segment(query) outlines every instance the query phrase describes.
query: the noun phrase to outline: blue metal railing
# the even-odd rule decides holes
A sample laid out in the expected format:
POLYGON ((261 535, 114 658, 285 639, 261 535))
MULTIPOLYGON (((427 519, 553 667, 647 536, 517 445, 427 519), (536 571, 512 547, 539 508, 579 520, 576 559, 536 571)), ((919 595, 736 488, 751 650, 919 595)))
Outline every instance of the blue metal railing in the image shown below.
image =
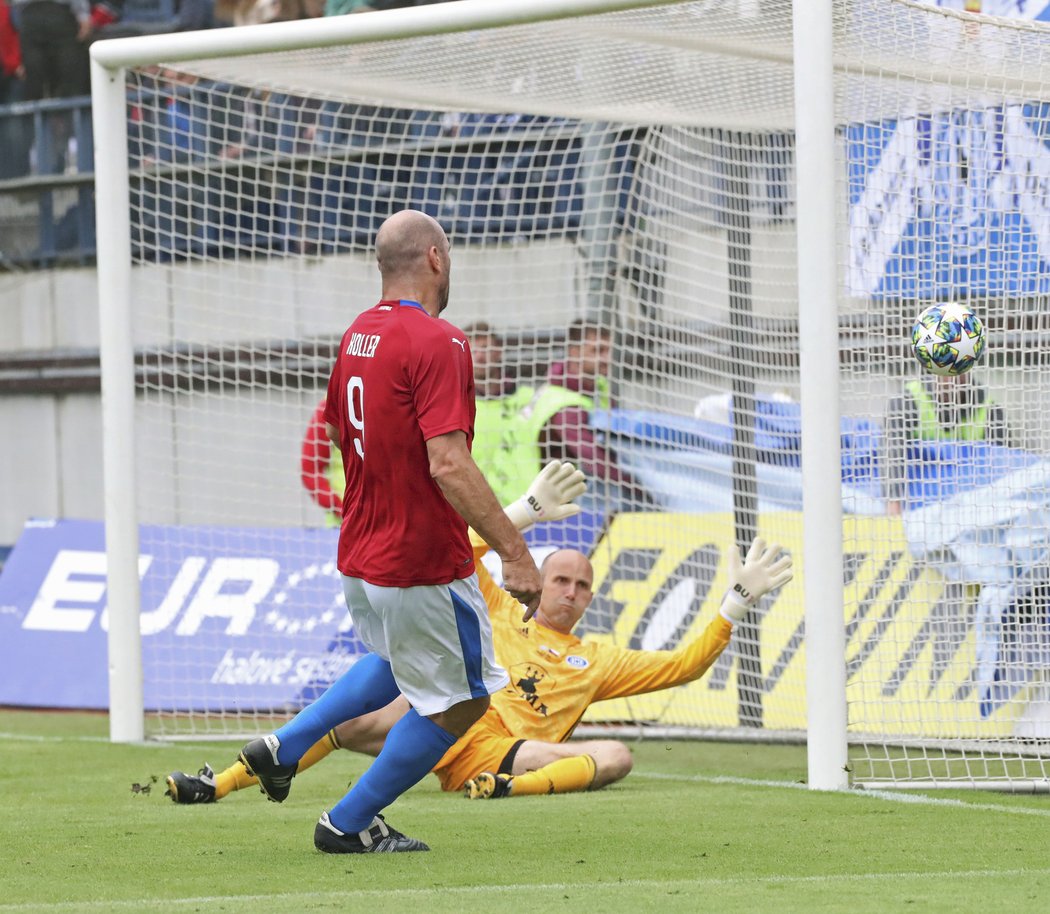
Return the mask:
MULTIPOLYGON (((280 93, 259 93, 200 80, 187 83, 160 80, 128 92, 128 132, 133 254, 139 260, 174 261, 201 257, 276 256, 306 252, 316 255, 369 247, 383 218, 403 207, 417 207, 440 219, 457 245, 557 235, 593 240, 595 215, 629 232, 645 206, 631 194, 644 128, 584 129, 575 121, 551 117, 465 114, 451 132, 443 126, 440 113, 332 102, 313 102, 280 93), (595 158, 596 143, 606 152, 595 158)), ((0 264, 46 267, 58 262, 90 263, 95 255, 93 139, 89 97, 0 105, 0 264)), ((772 134, 764 139, 765 188, 757 188, 773 219, 786 218, 790 151, 782 138, 772 134)))
POLYGON ((89 96, 16 103, 0 106, 0 261, 9 265, 49 265, 60 260, 87 262, 94 257, 95 243, 93 192, 94 179, 93 140, 89 96))
MULTIPOLYGON (((306 149, 294 132, 302 114, 293 98, 252 113, 266 128, 234 159, 224 158, 219 148, 229 142, 230 130, 220 130, 217 137, 201 132, 216 98, 212 85, 129 92, 129 160, 136 257, 176 260, 201 256, 236 256, 247 251, 279 255, 305 249, 321 253, 368 245, 383 218, 398 208, 414 205, 433 213, 469 244, 495 235, 574 232, 579 221, 578 142, 570 126, 546 119, 496 121, 466 119, 457 138, 441 137, 437 123, 426 112, 389 111, 391 131, 377 134, 373 120, 378 111, 326 103, 314 113, 317 128, 306 149), (468 159, 478 163, 465 174, 461 174, 468 159), (498 153, 489 143, 499 134, 498 153)), ((95 250, 90 98, 86 97, 0 106, 0 136, 11 135, 0 185, 0 263, 43 267, 59 261, 90 262, 95 250), (26 201, 34 201, 35 232, 24 229, 26 201), (5 198, 23 206, 5 206, 5 198)), ((231 128, 235 133, 248 112, 230 108, 231 128)), ((245 105, 250 99, 226 92, 217 97, 245 105)))

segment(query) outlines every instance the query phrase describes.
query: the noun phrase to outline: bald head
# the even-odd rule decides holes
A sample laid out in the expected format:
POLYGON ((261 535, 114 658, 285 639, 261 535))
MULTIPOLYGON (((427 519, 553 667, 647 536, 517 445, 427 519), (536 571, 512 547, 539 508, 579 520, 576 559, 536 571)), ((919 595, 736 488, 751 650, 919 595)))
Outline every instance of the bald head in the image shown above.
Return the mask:
POLYGON ((568 634, 580 619, 592 600, 593 568, 589 560, 583 553, 573 549, 560 549, 548 555, 541 565, 542 588, 540 604, 535 617, 539 623, 556 631, 568 634))
POLYGON ((382 279, 382 296, 384 300, 411 300, 419 303, 433 316, 440 314, 448 304, 451 262, 448 239, 440 224, 430 216, 420 211, 404 210, 389 217, 378 230, 376 241, 376 255, 382 279))
POLYGON ((541 574, 545 575, 550 571, 570 565, 578 567, 589 575, 593 575, 593 570, 590 562, 586 555, 578 550, 570 548, 560 548, 547 554, 540 565, 541 574))
POLYGON ((425 269, 428 252, 435 247, 441 253, 447 252, 448 240, 440 224, 430 216, 420 211, 404 210, 389 217, 379 229, 376 240, 376 254, 379 268, 384 280, 391 279, 425 269))

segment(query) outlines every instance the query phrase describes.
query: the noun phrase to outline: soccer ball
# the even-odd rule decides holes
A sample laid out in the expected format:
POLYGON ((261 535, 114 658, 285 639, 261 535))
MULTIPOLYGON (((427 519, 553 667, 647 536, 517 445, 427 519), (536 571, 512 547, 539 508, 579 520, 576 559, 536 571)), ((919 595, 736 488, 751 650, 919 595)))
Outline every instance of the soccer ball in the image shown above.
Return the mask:
POLYGON ((912 346, 916 357, 923 366, 938 375, 959 375, 970 371, 981 357, 985 347, 985 328, 980 318, 965 306, 954 302, 930 305, 918 316, 912 331, 912 346))

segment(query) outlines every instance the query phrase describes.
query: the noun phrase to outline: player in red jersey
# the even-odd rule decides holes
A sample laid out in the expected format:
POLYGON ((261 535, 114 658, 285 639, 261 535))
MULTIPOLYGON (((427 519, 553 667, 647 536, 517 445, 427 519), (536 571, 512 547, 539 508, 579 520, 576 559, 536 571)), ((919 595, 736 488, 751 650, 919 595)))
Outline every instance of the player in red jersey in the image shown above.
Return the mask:
POLYGON ((506 685, 509 677, 495 662, 488 613, 477 583, 467 525, 473 527, 503 560, 505 590, 526 605, 525 620, 535 611, 541 587, 539 574, 519 530, 506 515, 470 455, 475 407, 472 359, 464 333, 439 317, 448 302, 451 258, 448 239, 438 222, 421 212, 406 210, 389 217, 377 233, 376 254, 382 281, 382 301, 357 317, 344 335, 327 390, 325 414, 327 433, 343 454, 346 482, 337 561, 357 634, 372 650, 312 704, 276 732, 246 744, 240 758, 272 801, 285 799, 301 756, 334 725, 386 706, 401 692, 412 708, 392 729, 376 761, 347 795, 322 816, 314 831, 315 847, 327 853, 349 853, 427 850, 426 844, 387 827, 379 812, 421 778, 489 707, 489 695, 506 685))

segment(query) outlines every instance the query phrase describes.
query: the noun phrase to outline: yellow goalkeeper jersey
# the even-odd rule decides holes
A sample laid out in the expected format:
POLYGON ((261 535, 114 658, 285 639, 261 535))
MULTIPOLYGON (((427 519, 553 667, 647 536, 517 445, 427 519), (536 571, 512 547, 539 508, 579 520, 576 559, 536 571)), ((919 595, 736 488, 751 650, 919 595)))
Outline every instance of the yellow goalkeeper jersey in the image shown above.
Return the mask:
POLYGON ((647 693, 699 679, 727 646, 733 626, 718 614, 699 637, 674 651, 633 650, 602 643, 582 641, 574 635, 556 632, 533 621, 522 622, 523 607, 495 582, 479 560, 488 547, 472 538, 479 584, 488 606, 492 623, 496 659, 508 672, 511 684, 492 696, 490 712, 497 712, 508 732, 516 737, 559 743, 570 736, 591 702, 647 693))

